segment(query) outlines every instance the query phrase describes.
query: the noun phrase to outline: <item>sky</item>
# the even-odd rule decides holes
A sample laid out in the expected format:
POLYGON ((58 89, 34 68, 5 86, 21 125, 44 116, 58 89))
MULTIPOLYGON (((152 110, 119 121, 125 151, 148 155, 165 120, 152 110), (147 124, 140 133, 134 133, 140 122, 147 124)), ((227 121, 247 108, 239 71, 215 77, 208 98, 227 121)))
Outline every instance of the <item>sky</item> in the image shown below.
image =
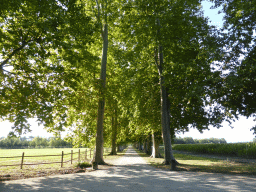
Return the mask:
MULTIPOLYGON (((212 138, 210 137, 217 138, 225 138, 228 143, 243 142, 248 142, 252 141, 255 136, 254 136, 252 131, 250 131, 250 127, 251 129, 256 123, 253 119, 253 118, 246 119, 245 117, 240 117, 239 120, 235 121, 232 125, 234 127, 233 129, 229 126, 227 122, 223 123, 223 127, 219 129, 211 127, 209 127, 210 131, 206 130, 202 134, 198 131, 196 129, 192 129, 187 132, 183 134, 178 134, 177 137, 191 137, 195 139, 212 138)), ((223 15, 218 15, 218 10, 211 10, 210 8, 211 4, 208 2, 204 2, 203 4, 203 8, 205 11, 204 16, 209 17, 212 25, 222 26, 223 20, 222 21, 223 15)), ((36 122, 32 119, 30 119, 32 132, 25 135, 24 136, 33 136, 50 137, 54 135, 52 134, 47 132, 42 126, 38 126, 36 122)), ((12 124, 7 121, 3 122, 0 121, 0 137, 6 137, 11 130, 11 128, 12 124)), ((63 136, 65 135, 64 133, 63 136)))

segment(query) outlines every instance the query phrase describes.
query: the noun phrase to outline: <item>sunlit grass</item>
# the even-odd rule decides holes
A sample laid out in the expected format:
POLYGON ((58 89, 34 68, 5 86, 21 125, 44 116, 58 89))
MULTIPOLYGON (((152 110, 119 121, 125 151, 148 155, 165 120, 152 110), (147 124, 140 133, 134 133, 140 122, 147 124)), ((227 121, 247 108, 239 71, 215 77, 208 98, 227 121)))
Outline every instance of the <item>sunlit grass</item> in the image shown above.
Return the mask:
MULTIPOLYGON (((61 173, 63 174, 63 172, 68 173, 73 170, 77 168, 78 160, 78 154, 74 154, 73 155, 73 160, 71 165, 71 150, 73 150, 73 154, 78 152, 78 148, 55 148, 51 149, 0 149, 0 157, 7 157, 20 156, 12 159, 6 159, 0 158, 0 165, 6 165, 19 164, 16 166, 0 167, 0 180, 13 179, 18 179, 31 177, 35 177, 49 175, 61 173), (63 162, 68 161, 70 162, 63 163, 63 167, 61 167, 61 163, 45 164, 40 164, 38 163, 57 162, 61 162, 61 156, 57 156, 51 157, 52 156, 38 157, 25 157, 28 156, 53 155, 61 155, 63 150, 64 156, 63 162), (25 154, 23 169, 20 169, 21 160, 22 152, 26 153, 25 154), (37 165, 25 165, 27 164, 39 164, 37 165)), ((80 148, 80 162, 89 162, 92 160, 94 151, 87 148, 87 158, 85 154, 86 148, 80 148)), ((125 154, 125 150, 117 155, 109 155, 111 149, 104 149, 104 159, 111 162, 111 161, 120 157, 125 154)))
MULTIPOLYGON (((174 153, 174 156, 179 163, 177 167, 178 172, 179 171, 188 171, 209 172, 219 173, 236 174, 256 175, 256 164, 252 163, 240 163, 224 160, 220 160, 218 159, 201 157, 189 155, 181 154, 174 153)), ((139 151, 137 151, 139 154, 141 156, 150 164, 155 167, 170 170, 172 166, 168 165, 164 165, 163 163, 164 159, 162 158, 151 158, 147 155, 146 154, 139 151)))
MULTIPOLYGON (((24 153, 24 163, 26 167, 26 164, 47 163, 54 162, 61 162, 61 159, 62 151, 64 152, 63 161, 71 161, 71 149, 73 152, 72 159, 78 159, 78 148, 72 148, 74 149, 68 148, 54 148, 52 149, 1 149, 0 152, 0 157, 11 157, 18 156, 15 158, 0 158, 0 165, 5 165, 20 164, 21 162, 21 158, 23 151, 24 153), (43 156, 44 155, 59 155, 57 156, 43 156), (40 156, 42 157, 33 157, 35 156, 40 156)), ((80 160, 85 159, 85 157, 90 158, 90 149, 82 148, 80 148, 80 160), (87 156, 85 155, 86 149, 87 151, 87 156)))

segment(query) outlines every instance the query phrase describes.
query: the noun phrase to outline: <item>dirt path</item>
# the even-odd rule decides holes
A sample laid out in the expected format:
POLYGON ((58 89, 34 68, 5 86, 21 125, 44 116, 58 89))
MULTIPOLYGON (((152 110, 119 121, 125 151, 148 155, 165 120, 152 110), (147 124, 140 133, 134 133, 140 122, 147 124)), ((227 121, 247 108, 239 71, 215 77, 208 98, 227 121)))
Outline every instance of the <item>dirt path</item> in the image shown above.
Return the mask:
POLYGON ((94 191, 101 192, 116 191, 120 192, 137 191, 162 191, 160 192, 169 191, 182 191, 205 192, 214 191, 218 192, 222 191, 229 192, 236 192, 240 191, 247 192, 253 192, 256 188, 256 177, 250 177, 208 173, 188 172, 167 171, 154 168, 146 164, 144 160, 138 156, 136 152, 130 146, 125 155, 119 159, 111 163, 116 165, 109 169, 76 174, 62 175, 28 179, 22 180, 7 181, 0 184, 0 191, 8 192, 27 191, 50 191, 55 192, 59 191, 70 192, 77 191, 90 192, 94 191))

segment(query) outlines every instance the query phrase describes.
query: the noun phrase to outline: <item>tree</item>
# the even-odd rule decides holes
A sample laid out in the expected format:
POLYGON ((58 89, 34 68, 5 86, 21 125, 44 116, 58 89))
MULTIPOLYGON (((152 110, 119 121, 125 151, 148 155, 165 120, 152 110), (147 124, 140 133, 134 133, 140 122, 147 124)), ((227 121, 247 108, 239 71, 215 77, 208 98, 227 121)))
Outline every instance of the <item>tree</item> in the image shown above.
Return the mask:
POLYGON ((101 28, 101 33, 103 46, 102 51, 101 65, 101 69, 99 83, 99 90, 98 111, 97 123, 96 140, 96 147, 93 161, 99 164, 105 164, 104 160, 103 159, 103 130, 104 114, 105 104, 106 74, 107 61, 108 49, 108 15, 107 17, 108 9, 108 0, 104 0, 100 1, 96 0, 96 7, 97 11, 95 11, 95 13, 97 21, 101 28))
POLYGON ((193 138, 191 137, 185 137, 184 140, 185 143, 188 144, 194 144, 195 142, 193 138))
POLYGON ((37 136, 39 137, 35 137, 29 144, 29 146, 37 148, 42 147, 44 147, 48 146, 48 142, 46 138, 44 138, 37 136))
POLYGON ((129 34, 132 39, 127 45, 131 44, 135 57, 139 57, 145 51, 148 55, 148 62, 140 63, 149 65, 153 63, 157 67, 159 74, 162 103, 162 130, 164 138, 165 150, 165 163, 170 164, 174 159, 171 152, 170 133, 177 131, 186 131, 191 127, 195 127, 201 131, 208 128, 209 123, 218 126, 223 119, 219 112, 219 109, 215 108, 208 110, 204 107, 211 103, 211 92, 209 82, 213 80, 216 75, 211 69, 211 64, 215 56, 214 54, 218 47, 216 39, 215 29, 207 24, 207 19, 203 18, 200 9, 200 1, 160 1, 150 1, 136 2, 128 1, 126 6, 131 9, 127 12, 126 19, 130 21, 126 23, 124 18, 125 33, 127 37, 127 29, 130 29, 129 34))
MULTIPOLYGON (((200 1, 184 0, 129 1, 107 0, 83 1, 74 0, 66 1, 48 0, 44 2, 37 0, 29 2, 16 0, 19 6, 14 6, 10 9, 1 8, 1 32, 6 38, 0 38, 0 47, 2 51, 1 98, 1 117, 15 122, 16 129, 20 134, 27 129, 26 118, 35 117, 51 131, 57 134, 65 128, 69 127, 72 132, 68 139, 75 145, 96 144, 96 150, 94 161, 99 164, 104 164, 103 155, 103 140, 109 140, 112 134, 113 152, 116 145, 133 140, 144 142, 153 135, 155 148, 156 156, 161 129, 165 147, 165 164, 171 164, 174 170, 176 162, 172 153, 171 141, 176 131, 185 131, 194 126, 200 131, 207 129, 211 123, 218 127, 225 115, 221 109, 212 105, 218 100, 216 87, 222 85, 221 72, 211 70, 211 64, 216 58, 218 47, 215 28, 209 26, 200 9, 200 1), (12 66, 12 70, 7 68, 7 63, 12 66), (112 77, 106 81, 107 74, 112 77), (111 123, 113 130, 109 132, 111 123)), ((12 1, 5 5, 12 5, 12 1)))
POLYGON ((87 45, 92 41, 91 37, 93 30, 93 25, 90 18, 84 12, 84 6, 80 5, 77 0, 65 1, 59 1, 51 0, 41 1, 37 0, 33 1, 21 1, 16 0, 3 3, 7 6, 1 6, 0 13, 0 45, 1 55, 0 74, 1 86, 0 90, 1 98, 1 108, 0 117, 4 120, 8 120, 14 123, 14 132, 20 135, 29 130, 28 118, 37 118, 38 122, 43 124, 52 131, 57 133, 63 129, 67 115, 68 106, 74 95, 74 89, 81 80, 82 74, 84 69, 91 69, 95 68, 90 64, 94 57, 88 51, 87 45))
MULTIPOLYGON (((239 118, 238 114, 248 117, 255 116, 256 108, 256 89, 255 91, 256 83, 255 79, 256 69, 256 49, 255 45, 256 15, 256 6, 254 2, 250 1, 239 1, 233 0, 229 1, 223 0, 214 0, 215 4, 215 7, 223 7, 222 12, 225 13, 224 20, 224 25, 222 31, 223 57, 222 62, 224 63, 221 69, 227 73, 221 75, 220 81, 223 81, 223 85, 216 97, 219 98, 218 102, 224 106, 226 114, 228 114, 229 119, 239 118)), ((256 127, 253 127, 254 132, 256 135, 256 127)))

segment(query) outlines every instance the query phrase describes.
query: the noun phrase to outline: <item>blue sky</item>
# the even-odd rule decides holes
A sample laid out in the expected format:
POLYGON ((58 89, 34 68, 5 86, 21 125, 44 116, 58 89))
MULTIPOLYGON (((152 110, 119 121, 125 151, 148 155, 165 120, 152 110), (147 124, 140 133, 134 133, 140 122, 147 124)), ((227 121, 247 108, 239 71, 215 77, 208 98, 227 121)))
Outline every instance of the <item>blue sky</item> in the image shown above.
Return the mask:
MULTIPOLYGON (((234 127, 233 129, 229 127, 228 123, 223 123, 223 127, 219 129, 211 127, 209 131, 204 131, 202 135, 199 131, 195 130, 197 129, 192 129, 184 134, 181 134, 177 135, 179 138, 179 136, 184 137, 193 137, 194 139, 211 138, 211 137, 218 138, 224 138, 229 142, 245 142, 252 141, 255 136, 254 136, 252 131, 250 131, 250 128, 254 126, 256 123, 253 119, 253 118, 246 119, 245 117, 240 117, 240 119, 233 123, 232 126, 234 127)), ((209 17, 212 25, 216 25, 221 27, 223 23, 223 19, 222 21, 223 15, 218 15, 218 10, 212 10, 210 9, 211 3, 205 1, 203 4, 203 8, 205 11, 204 16, 209 17)), ((32 133, 30 133, 26 134, 27 137, 31 135, 36 136, 49 137, 53 135, 45 131, 42 126, 39 127, 35 121, 31 120, 30 120, 32 129, 32 133)), ((5 138, 8 134, 10 130, 11 132, 11 126, 12 124, 8 122, 0 122, 0 126, 1 130, 0 133, 0 137, 4 136, 5 138)))

